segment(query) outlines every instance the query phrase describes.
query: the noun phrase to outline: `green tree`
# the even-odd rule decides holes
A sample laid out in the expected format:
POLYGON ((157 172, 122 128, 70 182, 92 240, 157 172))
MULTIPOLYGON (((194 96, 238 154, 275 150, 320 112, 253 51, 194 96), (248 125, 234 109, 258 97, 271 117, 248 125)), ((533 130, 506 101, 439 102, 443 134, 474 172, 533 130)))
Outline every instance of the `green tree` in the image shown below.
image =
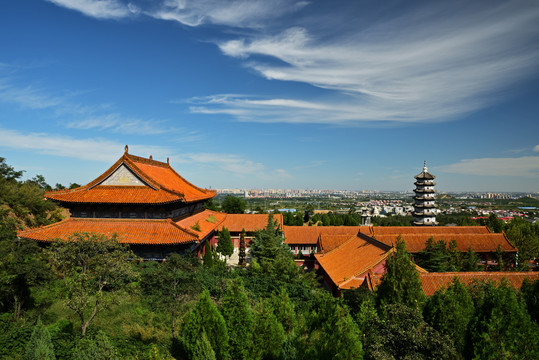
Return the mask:
POLYGON ((186 316, 183 323, 180 340, 189 358, 195 358, 196 353, 201 354, 208 352, 207 345, 200 341, 201 336, 206 335, 215 358, 220 359, 229 359, 229 336, 225 320, 210 297, 209 291, 205 290, 199 297, 194 307, 186 316))
POLYGON ((16 171, 13 167, 5 163, 5 158, 1 157, 0 158, 0 178, 2 178, 9 181, 16 180, 22 177, 24 171, 16 171))
POLYGON ((478 265, 480 260, 479 256, 473 250, 471 246, 470 246, 468 250, 463 256, 460 271, 469 272, 474 271, 478 271, 479 269, 479 265, 478 265))
POLYGON ((242 231, 240 235, 239 246, 239 258, 238 265, 241 266, 246 266, 246 250, 245 235, 245 231, 243 228, 242 231))
POLYGON ((207 242, 206 240, 204 249, 203 262, 204 266, 208 268, 212 268, 214 266, 214 262, 212 248, 208 240, 207 242))
POLYGON ((254 331, 253 342, 250 353, 250 358, 255 360, 262 359, 278 359, 280 353, 285 339, 285 333, 282 325, 278 320, 273 311, 272 304, 268 301, 263 301, 256 306, 254 314, 254 331))
POLYGON ((255 238, 251 248, 251 253, 253 257, 261 263, 275 260, 279 256, 286 255, 290 255, 290 252, 283 243, 283 238, 281 235, 276 223, 273 219, 271 213, 268 218, 268 222, 266 228, 256 232, 255 238))
POLYGON ((463 284, 455 277, 449 287, 444 290, 439 290, 432 296, 428 298, 423 312, 425 320, 435 329, 441 333, 450 337, 453 341, 457 350, 462 354, 465 352, 466 336, 468 325, 474 314, 474 305, 471 298, 463 284))
POLYGON ((223 201, 221 205, 221 207, 223 211, 229 214, 243 214, 245 211, 246 205, 244 200, 238 197, 230 195, 227 195, 223 201))
POLYGON ((24 360, 55 360, 56 358, 50 334, 46 327, 43 324, 39 318, 38 321, 34 328, 29 342, 26 347, 26 350, 24 356, 24 360))
POLYGON ((539 324, 539 280, 532 281, 528 279, 525 279, 521 287, 520 294, 522 300, 526 303, 528 312, 532 320, 537 324, 539 324))
POLYGON ((232 242, 231 237, 229 230, 225 227, 224 226, 220 232, 219 230, 219 241, 217 247, 217 251, 221 254, 226 257, 228 257, 232 255, 234 251, 234 247, 232 242))
POLYGON ((117 350, 111 342, 106 333, 102 331, 98 331, 96 335, 92 337, 87 337, 80 339, 74 352, 72 358, 75 360, 114 360, 119 359, 117 350))
POLYGON ((50 272, 47 267, 46 260, 40 247, 33 241, 25 239, 16 238, 13 232, 12 235, 0 240, 0 287, 1 291, 0 300, 4 308, 11 305, 15 319, 19 319, 23 309, 32 302, 31 287, 45 282, 50 278, 50 272))
POLYGON ((216 355, 212 348, 205 331, 203 330, 201 335, 196 340, 194 350, 191 359, 194 360, 216 360, 216 355))
POLYGON ((488 218, 487 223, 487 225, 492 232, 497 233, 501 233, 503 229, 504 225, 502 221, 498 219, 497 215, 495 213, 491 213, 488 218))
POLYGON ((419 273, 408 252, 406 249, 405 242, 398 237, 395 250, 386 260, 385 271, 380 284, 377 289, 376 294, 377 303, 380 307, 386 304, 402 304, 413 308, 417 308, 421 307, 425 300, 425 296, 422 287, 419 273))
POLYGON ((253 335, 254 323, 247 296, 241 278, 237 278, 230 281, 227 289, 222 299, 221 312, 226 323, 229 337, 230 353, 232 359, 236 360, 251 359, 250 353, 253 340, 253 335))
POLYGON ((142 273, 141 286, 147 298, 152 305, 165 312, 170 314, 172 339, 176 337, 176 317, 179 312, 182 304, 182 300, 190 299, 200 293, 200 285, 196 278, 198 259, 178 254, 171 254, 164 262, 160 263, 147 262, 144 270, 142 273))
POLYGON ((483 359, 533 359, 539 356, 539 342, 531 340, 539 338, 539 330, 537 324, 532 322, 524 304, 518 301, 514 289, 504 281, 497 286, 490 282, 484 284, 479 283, 472 285, 472 298, 475 304, 476 311, 470 325, 470 344, 472 348, 467 349, 469 354, 474 353, 474 358, 483 359))
POLYGON ((381 313, 385 315, 378 320, 371 317, 371 321, 370 326, 367 330, 365 345, 365 359, 371 359, 455 359, 457 354, 450 338, 441 334, 428 325, 423 319, 419 310, 415 308, 411 308, 401 304, 388 304, 381 309, 381 313))
POLYGON ((72 235, 66 241, 58 240, 52 243, 48 252, 53 269, 62 280, 63 288, 67 300, 66 306, 74 312, 80 320, 82 337, 84 336, 89 325, 100 311, 107 309, 117 302, 120 292, 126 289, 137 280, 138 274, 134 271, 131 262, 137 258, 127 245, 121 244, 115 237, 109 238, 103 235, 86 233, 77 233, 72 235))
POLYGON ((287 335, 294 331, 297 326, 297 318, 294 304, 291 300, 287 291, 285 287, 281 287, 281 288, 278 294, 273 294, 271 298, 274 313, 279 322, 282 324, 284 330, 287 335))

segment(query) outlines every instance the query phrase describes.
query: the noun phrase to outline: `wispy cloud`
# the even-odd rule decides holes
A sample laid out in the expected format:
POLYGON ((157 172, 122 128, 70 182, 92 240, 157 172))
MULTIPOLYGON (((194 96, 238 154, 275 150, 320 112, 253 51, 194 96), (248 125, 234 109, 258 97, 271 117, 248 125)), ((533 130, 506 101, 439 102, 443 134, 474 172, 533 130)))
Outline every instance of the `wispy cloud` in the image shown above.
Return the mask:
MULTIPOLYGON (((498 92, 536 70, 539 63, 539 49, 533 44, 539 41, 539 30, 535 25, 539 20, 539 7, 529 2, 495 3, 487 10, 470 7, 462 9, 435 2, 436 8, 419 9, 378 24, 374 27, 352 33, 348 32, 323 40, 311 34, 308 28, 294 27, 275 35, 261 35, 222 42, 218 44, 224 54, 241 59, 248 59, 245 65, 252 68, 268 79, 308 83, 317 87, 336 91, 341 96, 336 100, 317 101, 310 105, 321 107, 323 111, 311 121, 332 123, 372 120, 407 121, 427 121, 453 118, 484 107, 498 100, 498 92), (265 60, 258 55, 279 59, 284 65, 265 60), (325 108, 334 111, 334 116, 326 116, 325 108)), ((255 104, 247 102, 235 102, 231 108, 249 110, 241 115, 256 120, 268 121, 266 117, 256 115, 258 111, 269 111, 277 102, 282 107, 293 108, 290 122, 305 117, 305 107, 295 103, 295 99, 274 99, 274 103, 262 102, 255 104)), ((277 113, 274 121, 287 121, 277 113)))
POLYGON ((533 150, 536 152, 539 152, 539 145, 536 145, 533 150))
POLYGON ((152 17, 157 19, 175 21, 187 26, 194 27, 207 23, 244 28, 258 28, 275 18, 298 10, 307 5, 308 1, 275 0, 271 1, 261 0, 160 0, 150 1, 132 0, 128 1, 124 0, 46 0, 60 6, 78 11, 88 16, 100 19, 115 19, 126 18, 141 14, 152 17))
POLYGON ((140 14, 160 19, 176 21, 192 27, 210 24, 226 26, 221 34, 229 39, 215 42, 225 55, 236 58, 268 80, 305 83, 324 90, 317 98, 290 96, 250 98, 226 98, 220 102, 212 101, 221 95, 211 96, 191 107, 192 112, 202 114, 225 114, 243 121, 313 123, 352 125, 375 123, 443 121, 460 117, 488 106, 512 95, 508 90, 511 86, 537 72, 539 64, 539 27, 539 6, 532 0, 468 2, 432 2, 407 4, 406 8, 376 7, 370 22, 368 15, 372 8, 360 2, 323 8, 321 4, 289 0, 268 1, 262 0, 162 0, 158 1, 114 0, 48 0, 97 18, 120 18, 140 14), (257 29, 231 38, 227 31, 230 27, 257 29))
POLYGON ((175 138, 183 142, 190 141, 199 141, 202 137, 200 132, 170 125, 170 121, 151 119, 132 118, 113 111, 114 106, 107 104, 92 105, 77 103, 75 99, 78 93, 71 90, 69 95, 55 94, 42 87, 37 87, 33 85, 15 85, 0 74, 0 102, 15 104, 26 110, 45 110, 49 110, 50 117, 56 119, 70 129, 95 130, 106 132, 129 134, 155 135, 164 134, 174 134, 175 138), (63 121, 65 118, 81 120, 73 120, 63 121))
POLYGON ((486 176, 503 176, 526 177, 539 177, 539 156, 523 156, 525 157, 509 158, 491 158, 465 159, 453 164, 443 166, 436 168, 441 171, 451 173, 486 176))
MULTIPOLYGON (((23 151, 32 151, 43 154, 110 163, 115 161, 123 152, 124 144, 104 139, 79 139, 71 137, 45 133, 23 133, 19 131, 0 128, 0 148, 6 148, 15 149, 23 151)), ((130 145, 131 152, 136 152, 140 154, 152 154, 164 159, 172 150, 164 147, 139 145, 130 145)))
MULTIPOLYGON (((90 116, 82 120, 71 121, 66 124, 67 128, 87 130, 92 129, 128 134, 141 134, 154 135, 181 131, 178 129, 173 129, 165 124, 164 121, 152 120, 144 120, 133 118, 126 118, 117 113, 109 113, 111 114, 90 116)), ((186 139, 191 136, 193 139, 201 137, 197 132, 183 130, 180 132, 186 135, 186 139)))
POLYGON ((135 8, 121 1, 115 0, 46 0, 55 4, 69 9, 78 11, 88 16, 101 19, 116 19, 128 17, 134 13, 135 8))

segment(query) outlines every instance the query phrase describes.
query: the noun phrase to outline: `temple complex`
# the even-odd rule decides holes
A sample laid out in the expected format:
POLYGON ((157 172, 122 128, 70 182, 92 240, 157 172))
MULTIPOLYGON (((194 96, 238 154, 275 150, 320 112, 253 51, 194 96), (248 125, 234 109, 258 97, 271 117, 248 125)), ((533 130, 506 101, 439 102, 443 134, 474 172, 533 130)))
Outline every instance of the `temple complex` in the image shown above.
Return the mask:
MULTIPOLYGON (((202 252, 206 241, 214 245, 218 242, 217 232, 225 224, 232 226, 236 232, 244 228, 251 236, 257 230, 266 227, 268 215, 246 215, 237 216, 204 209, 205 202, 215 196, 217 192, 195 186, 182 177, 166 162, 155 161, 152 157, 145 158, 129 154, 127 145, 123 156, 100 176, 86 185, 72 189, 45 192, 45 198, 56 201, 69 210, 71 215, 68 219, 43 227, 20 231, 17 236, 43 242, 48 242, 58 239, 66 239, 74 233, 81 232, 99 233, 108 236, 117 236, 120 242, 129 244, 133 251, 144 259, 162 260, 172 252, 202 252)), ((276 220, 282 225, 282 216, 276 220)))
POLYGON ((414 177, 417 181, 413 184, 417 186, 414 190, 415 194, 414 199, 414 220, 413 224, 417 226, 432 226, 437 225, 436 218, 435 190, 434 187, 437 184, 434 182, 435 176, 431 174, 427 171, 426 160, 424 163, 423 171, 414 177))

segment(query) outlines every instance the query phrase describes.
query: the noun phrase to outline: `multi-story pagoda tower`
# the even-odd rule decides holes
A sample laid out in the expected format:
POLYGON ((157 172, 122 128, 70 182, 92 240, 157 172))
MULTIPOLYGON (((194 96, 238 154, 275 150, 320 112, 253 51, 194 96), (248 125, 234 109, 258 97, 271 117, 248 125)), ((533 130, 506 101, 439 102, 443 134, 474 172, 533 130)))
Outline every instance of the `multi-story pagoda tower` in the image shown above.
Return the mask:
POLYGON ((414 225, 419 226, 433 226, 438 224, 436 221, 436 213, 437 211, 435 201, 435 191, 434 186, 437 184, 434 182, 435 176, 427 172, 426 160, 424 163, 423 171, 414 177, 417 181, 413 184, 416 185, 414 200, 414 225))

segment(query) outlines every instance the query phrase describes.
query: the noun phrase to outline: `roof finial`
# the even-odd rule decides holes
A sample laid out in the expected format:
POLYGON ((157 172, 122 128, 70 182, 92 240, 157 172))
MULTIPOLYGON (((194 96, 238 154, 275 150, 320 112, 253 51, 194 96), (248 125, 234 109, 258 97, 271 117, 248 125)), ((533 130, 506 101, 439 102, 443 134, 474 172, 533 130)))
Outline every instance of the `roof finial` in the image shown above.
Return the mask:
POLYGON ((149 160, 152 160, 153 158, 151 154, 149 157, 149 160))
POLYGON ((423 171, 426 172, 427 171, 426 160, 424 160, 424 166, 423 171))
POLYGON ((169 157, 167 157, 167 164, 169 164, 169 157))
POLYGON ((128 151, 128 145, 125 145, 125 152, 127 155, 128 151))

